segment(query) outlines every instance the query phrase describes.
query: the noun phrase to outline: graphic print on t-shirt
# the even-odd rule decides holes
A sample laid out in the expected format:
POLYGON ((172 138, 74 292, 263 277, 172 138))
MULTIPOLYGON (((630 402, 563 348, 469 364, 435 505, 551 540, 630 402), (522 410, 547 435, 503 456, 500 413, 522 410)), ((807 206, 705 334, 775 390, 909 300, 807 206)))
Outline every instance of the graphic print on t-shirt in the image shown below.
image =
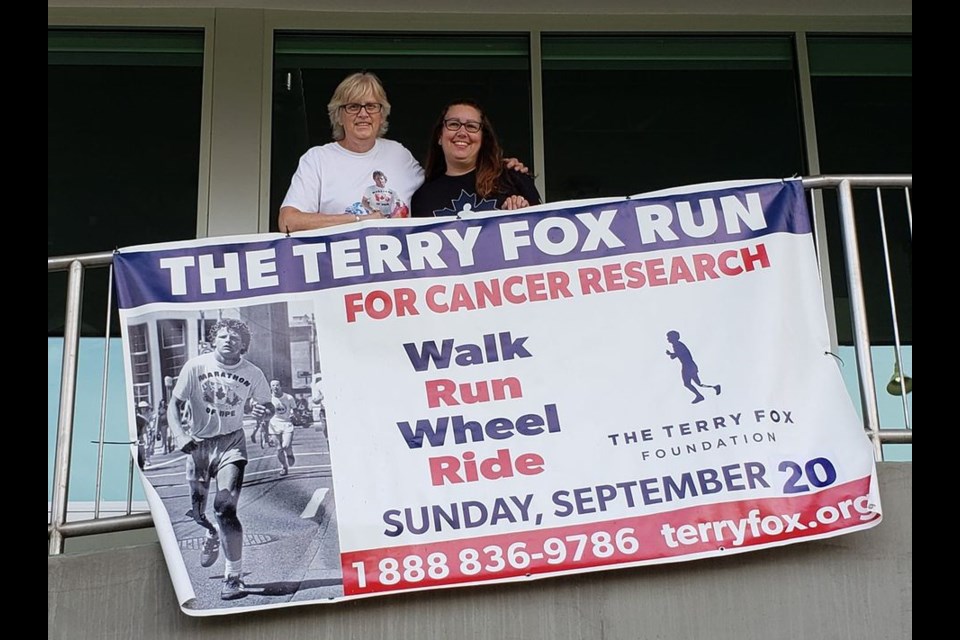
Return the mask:
POLYGON ((234 387, 238 386, 235 381, 220 377, 215 374, 201 374, 201 389, 204 401, 210 408, 209 413, 216 411, 223 415, 225 411, 234 409, 244 401, 237 393, 234 387))
POLYGON ((360 202, 356 202, 347 209, 348 214, 365 215, 376 212, 385 217, 393 217, 402 218, 409 217, 409 209, 395 191, 386 187, 387 179, 386 174, 380 170, 376 170, 371 174, 374 184, 367 187, 360 202))
POLYGON ((461 213, 473 211, 487 211, 496 210, 497 199, 487 199, 480 197, 478 203, 478 198, 475 194, 469 193, 465 190, 461 190, 460 194, 455 200, 451 200, 451 208, 438 209, 434 211, 434 216, 458 215, 461 213))

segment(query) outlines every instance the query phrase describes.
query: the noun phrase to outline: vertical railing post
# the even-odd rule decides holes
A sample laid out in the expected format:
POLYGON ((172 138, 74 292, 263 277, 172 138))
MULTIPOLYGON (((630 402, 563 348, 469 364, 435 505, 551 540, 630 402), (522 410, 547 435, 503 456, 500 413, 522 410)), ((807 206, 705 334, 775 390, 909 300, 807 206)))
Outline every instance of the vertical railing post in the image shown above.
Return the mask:
POLYGON ((100 511, 102 490, 103 465, 106 422, 106 411, 107 405, 111 332, 113 279, 113 264, 111 263, 108 272, 106 323, 104 339, 104 353, 101 392, 99 431, 94 510, 94 519, 99 519, 100 511))
POLYGON ((68 492, 76 391, 83 281, 84 270, 80 260, 71 261, 68 271, 68 276, 63 349, 61 373, 56 455, 53 473, 53 484, 51 506, 51 533, 49 537, 48 554, 53 555, 63 554, 64 538, 59 527, 66 522, 68 506, 68 492))
POLYGON ((881 189, 877 188, 876 193, 886 278, 890 305, 894 344, 895 371, 899 372, 901 389, 901 405, 903 410, 904 424, 905 428, 911 428, 908 405, 909 395, 906 390, 904 381, 907 373, 904 369, 903 364, 899 324, 890 254, 889 243, 886 227, 881 189))
POLYGON ((876 460, 881 461, 883 457, 879 431, 879 417, 870 346, 865 299, 862 287, 863 278, 859 256, 851 181, 844 179, 838 185, 838 194, 847 277, 854 341, 859 373, 861 403, 865 425, 874 447, 876 460))

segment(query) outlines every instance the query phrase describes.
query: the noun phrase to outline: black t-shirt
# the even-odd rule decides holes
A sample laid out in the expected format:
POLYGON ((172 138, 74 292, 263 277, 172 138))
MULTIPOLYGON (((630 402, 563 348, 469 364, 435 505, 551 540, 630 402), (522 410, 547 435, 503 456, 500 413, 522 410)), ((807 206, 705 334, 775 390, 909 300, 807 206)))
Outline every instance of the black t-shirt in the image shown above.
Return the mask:
POLYGON ((522 195, 531 205, 540 204, 541 199, 533 180, 529 175, 512 170, 504 170, 498 184, 498 193, 487 199, 476 196, 476 170, 460 176, 441 175, 424 183, 413 195, 411 203, 412 217, 453 216, 465 210, 480 211, 489 211, 501 208, 506 198, 512 195, 522 195))

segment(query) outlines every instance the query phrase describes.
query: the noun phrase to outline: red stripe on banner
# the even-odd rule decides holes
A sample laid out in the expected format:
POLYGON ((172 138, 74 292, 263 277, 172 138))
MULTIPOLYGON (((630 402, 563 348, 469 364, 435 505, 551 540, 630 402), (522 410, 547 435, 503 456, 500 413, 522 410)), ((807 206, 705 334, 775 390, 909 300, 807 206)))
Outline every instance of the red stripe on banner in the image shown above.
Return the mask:
POLYGON ((879 523, 881 518, 868 499, 870 476, 814 494, 785 498, 756 499, 697 506, 649 515, 529 531, 341 553, 345 595, 358 595, 463 584, 558 573, 615 565, 628 566, 702 554, 712 555, 823 536, 844 529, 879 523))

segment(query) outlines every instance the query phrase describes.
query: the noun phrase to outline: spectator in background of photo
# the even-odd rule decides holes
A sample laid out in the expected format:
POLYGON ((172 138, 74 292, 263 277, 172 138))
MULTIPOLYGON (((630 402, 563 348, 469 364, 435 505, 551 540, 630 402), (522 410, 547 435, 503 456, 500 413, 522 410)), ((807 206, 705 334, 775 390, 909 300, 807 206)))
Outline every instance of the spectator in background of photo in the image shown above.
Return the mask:
POLYGON ((254 427, 250 436, 250 441, 255 444, 259 441, 262 449, 269 440, 269 434, 268 425, 270 419, 265 416, 255 419, 254 427))
POLYGON ((161 443, 161 447, 163 454, 170 454, 173 450, 173 445, 168 426, 167 407, 167 403, 165 399, 161 399, 159 403, 155 418, 155 423, 156 439, 161 443))
POLYGON ((320 423, 324 438, 328 438, 327 424, 326 420, 324 400, 324 396, 321 389, 322 377, 320 373, 316 373, 312 384, 311 391, 310 405, 315 409, 315 415, 314 420, 320 423))
POLYGON ((324 398, 321 387, 322 379, 321 374, 315 374, 311 387, 311 403, 315 406, 322 406, 324 398))
POLYGON ((149 441, 153 430, 151 428, 151 410, 148 402, 142 400, 137 403, 136 414, 137 440, 137 461, 139 469, 143 469, 150 463, 150 455, 153 443, 149 441))
POLYGON ((210 336, 213 351, 196 356, 185 363, 174 386, 168 410, 168 425, 173 433, 176 447, 187 455, 187 479, 190 485, 193 519, 207 531, 200 557, 200 566, 209 567, 218 559, 222 539, 225 562, 221 599, 228 600, 246 596, 246 588, 242 580, 243 527, 238 517, 237 510, 248 458, 244 430, 244 405, 251 401, 251 413, 256 419, 273 413, 270 388, 261 369, 243 357, 250 347, 251 335, 246 323, 232 318, 223 318, 211 327, 210 336), (218 489, 214 499, 215 527, 207 518, 205 512, 211 481, 215 477, 218 489), (182 426, 182 412, 189 406, 189 434, 182 426))

